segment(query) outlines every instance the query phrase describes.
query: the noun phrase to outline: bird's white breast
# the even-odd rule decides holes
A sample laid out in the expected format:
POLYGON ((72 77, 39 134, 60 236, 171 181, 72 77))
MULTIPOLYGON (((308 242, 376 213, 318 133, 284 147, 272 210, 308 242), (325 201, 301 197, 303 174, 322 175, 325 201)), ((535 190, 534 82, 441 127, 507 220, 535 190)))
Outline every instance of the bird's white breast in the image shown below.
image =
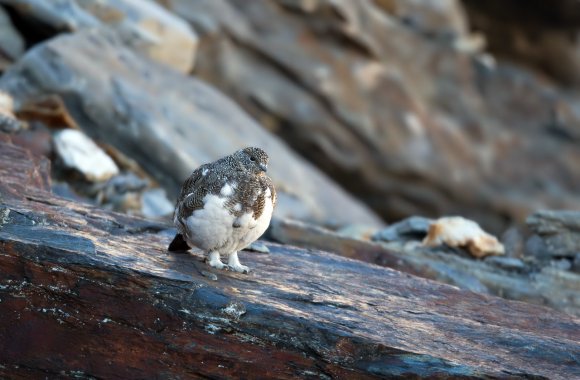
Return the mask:
POLYGON ((206 251, 217 250, 223 254, 228 254, 246 247, 261 236, 269 226, 273 210, 273 205, 270 190, 266 190, 266 199, 264 209, 259 218, 255 220, 252 212, 245 213, 238 217, 231 214, 224 205, 236 186, 225 185, 221 190, 219 195, 208 194, 204 198, 204 208, 195 211, 183 221, 186 228, 185 236, 188 243, 206 251))

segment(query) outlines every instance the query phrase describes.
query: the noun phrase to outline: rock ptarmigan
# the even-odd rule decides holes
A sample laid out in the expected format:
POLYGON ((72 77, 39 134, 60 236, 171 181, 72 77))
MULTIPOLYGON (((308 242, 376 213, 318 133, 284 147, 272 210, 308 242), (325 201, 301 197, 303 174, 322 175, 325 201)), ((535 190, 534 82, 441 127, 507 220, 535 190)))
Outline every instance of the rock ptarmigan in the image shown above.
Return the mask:
POLYGON ((205 164, 196 169, 183 185, 175 207, 174 220, 178 232, 169 246, 169 251, 182 251, 194 246, 207 252, 210 266, 220 269, 228 268, 237 272, 247 273, 250 269, 240 263, 237 252, 251 244, 263 234, 269 225, 276 200, 276 191, 271 179, 266 174, 269 157, 261 148, 245 148, 211 163, 205 164), (222 263, 220 255, 228 255, 228 265, 222 263))

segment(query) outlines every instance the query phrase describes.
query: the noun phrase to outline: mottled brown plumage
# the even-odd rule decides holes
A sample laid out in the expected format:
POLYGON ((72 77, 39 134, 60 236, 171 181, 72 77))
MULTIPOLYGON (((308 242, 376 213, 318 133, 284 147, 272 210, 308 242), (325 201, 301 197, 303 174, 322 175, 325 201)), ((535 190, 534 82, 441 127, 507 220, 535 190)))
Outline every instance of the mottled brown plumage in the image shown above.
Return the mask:
MULTIPOLYGON (((250 243, 261 234, 269 222, 272 210, 276 202, 276 192, 272 181, 265 173, 269 159, 267 154, 259 148, 245 148, 219 160, 200 166, 184 183, 177 201, 174 218, 178 233, 168 250, 183 250, 192 244, 211 252, 219 252, 223 254, 232 254, 231 250, 237 251, 250 243), (265 209, 270 213, 264 216, 265 209), (252 231, 257 225, 259 230, 252 231)), ((235 262, 240 266, 235 254, 235 262)))

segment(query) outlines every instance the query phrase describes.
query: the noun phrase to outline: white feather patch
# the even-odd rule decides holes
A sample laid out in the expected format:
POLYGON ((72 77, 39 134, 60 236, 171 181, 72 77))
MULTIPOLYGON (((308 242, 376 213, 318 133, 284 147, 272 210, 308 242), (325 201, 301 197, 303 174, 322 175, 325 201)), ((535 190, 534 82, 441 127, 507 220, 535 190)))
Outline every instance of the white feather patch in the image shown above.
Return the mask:
MULTIPOLYGON (((266 198, 265 207, 261 216, 256 221, 253 217, 253 213, 246 213, 237 218, 228 211, 224 205, 227 200, 227 194, 231 195, 235 187, 234 185, 224 185, 220 192, 221 196, 208 194, 204 198, 204 208, 194 211, 192 215, 185 219, 184 223, 187 229, 185 237, 188 243, 206 251, 217 250, 222 254, 230 254, 246 247, 260 237, 265 231, 269 225, 273 210, 271 196, 266 198)), ((270 195, 268 190, 266 195, 270 195)))
POLYGON ((220 191, 220 194, 225 197, 231 196, 233 193, 236 186, 234 182, 234 184, 230 184, 226 183, 222 188, 220 191))

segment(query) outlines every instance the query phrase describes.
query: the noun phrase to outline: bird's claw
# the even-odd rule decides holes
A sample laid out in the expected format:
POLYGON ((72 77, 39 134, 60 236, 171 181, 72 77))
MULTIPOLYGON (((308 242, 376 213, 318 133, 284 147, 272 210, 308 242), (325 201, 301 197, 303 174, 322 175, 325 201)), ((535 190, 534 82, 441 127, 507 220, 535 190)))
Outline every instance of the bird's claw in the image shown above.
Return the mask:
POLYGON ((227 264, 226 269, 236 272, 246 274, 248 274, 250 271, 249 267, 242 265, 236 266, 228 265, 227 264))
POLYGON ((211 262, 211 261, 207 264, 213 268, 221 270, 224 269, 228 269, 228 265, 227 265, 223 263, 218 261, 219 262, 211 262))

